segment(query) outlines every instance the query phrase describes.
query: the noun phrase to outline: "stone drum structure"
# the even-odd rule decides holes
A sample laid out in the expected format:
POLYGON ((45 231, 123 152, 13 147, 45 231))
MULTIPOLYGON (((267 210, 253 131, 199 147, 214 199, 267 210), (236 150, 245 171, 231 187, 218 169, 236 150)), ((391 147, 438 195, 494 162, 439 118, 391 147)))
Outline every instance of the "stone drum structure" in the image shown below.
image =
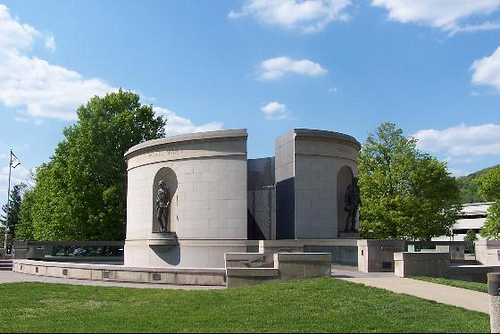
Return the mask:
POLYGON ((357 175, 357 154, 361 146, 353 137, 332 131, 304 129, 293 129, 276 140, 275 157, 247 160, 247 131, 242 129, 187 134, 148 141, 132 147, 125 155, 128 166, 127 230, 125 245, 125 266, 142 267, 224 268, 224 253, 256 252, 262 248, 255 240, 270 241, 262 247, 272 249, 292 248, 301 251, 318 247, 335 247, 330 241, 337 239, 346 228, 346 221, 352 222, 346 229, 353 229, 355 221, 351 210, 351 217, 345 209, 346 192, 357 175))
POLYGON ((151 266, 156 267, 173 266, 203 268, 224 268, 224 253, 232 251, 245 251, 247 236, 247 204, 246 189, 247 183, 246 130, 228 130, 191 134, 164 138, 145 142, 131 148, 125 155, 128 167, 127 230, 125 245, 125 266, 151 266), (160 208, 156 204, 162 179, 165 183, 169 199, 163 199, 161 215, 168 215, 164 221, 167 229, 163 232, 159 220, 163 217, 158 217, 160 208))

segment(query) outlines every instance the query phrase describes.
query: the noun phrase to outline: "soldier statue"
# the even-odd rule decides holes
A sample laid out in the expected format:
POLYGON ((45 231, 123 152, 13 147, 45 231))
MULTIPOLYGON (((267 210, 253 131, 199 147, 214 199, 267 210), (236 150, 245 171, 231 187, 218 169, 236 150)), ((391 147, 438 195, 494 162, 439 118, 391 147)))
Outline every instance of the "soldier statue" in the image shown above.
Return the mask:
POLYGON ((345 231, 357 231, 356 226, 356 219, 358 207, 361 205, 360 192, 359 187, 357 183, 358 179, 355 177, 353 177, 352 182, 346 189, 345 198, 345 205, 344 210, 348 212, 348 215, 346 219, 345 231))
POLYGON ((170 193, 165 180, 159 180, 159 187, 156 200, 156 204, 157 220, 160 226, 160 230, 157 232, 165 232, 166 228, 168 232, 169 224, 169 219, 168 208, 170 204, 170 193))

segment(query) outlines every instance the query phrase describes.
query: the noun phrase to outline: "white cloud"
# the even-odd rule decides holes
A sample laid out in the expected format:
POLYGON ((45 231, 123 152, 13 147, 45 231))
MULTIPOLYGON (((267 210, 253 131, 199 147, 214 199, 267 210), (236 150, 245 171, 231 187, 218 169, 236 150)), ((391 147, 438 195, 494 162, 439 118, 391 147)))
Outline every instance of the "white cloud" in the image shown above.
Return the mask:
MULTIPOLYGON (((27 121, 27 116, 35 117, 34 125, 42 125, 42 118, 52 118, 64 120, 76 120, 76 110, 80 105, 85 103, 95 95, 102 96, 110 92, 119 90, 98 78, 86 79, 80 74, 64 67, 53 65, 46 61, 29 55, 29 53, 36 42, 43 42, 46 48, 51 51, 55 50, 55 39, 53 35, 40 33, 30 25, 21 23, 17 18, 13 18, 6 6, 0 4, 0 102, 9 107, 15 108, 23 117, 15 117, 15 121, 22 122, 27 121)), ((190 120, 179 116, 167 109, 156 107, 155 109, 167 116, 168 120, 166 131, 170 134, 213 130, 221 128, 222 124, 218 122, 213 122, 198 126, 194 125, 190 120)), ((153 97, 141 96, 150 101, 154 101, 153 97)))
POLYGON ((209 131, 218 130, 222 129, 222 123, 217 121, 206 123, 207 124, 197 125, 193 124, 191 120, 185 118, 178 115, 174 112, 168 109, 160 107, 154 107, 154 111, 159 115, 166 117, 167 121, 165 129, 167 136, 174 135, 197 132, 209 131))
POLYGON ((44 35, 28 24, 24 24, 13 18, 5 5, 0 5, 0 102, 9 107, 25 107, 24 113, 30 116, 41 118, 53 118, 67 120, 76 119, 76 109, 94 95, 103 95, 116 89, 99 78, 85 79, 77 72, 58 66, 53 65, 44 60, 28 55, 33 46, 38 40, 42 41, 47 49, 55 51, 55 41, 53 35, 44 35))
POLYGON ((297 29, 305 33, 314 33, 322 30, 329 24, 334 21, 346 21, 350 16, 343 11, 350 5, 350 0, 252 0, 247 0, 240 12, 231 11, 228 18, 235 19, 245 16, 255 16, 261 21, 267 24, 280 26, 289 29, 297 29))
POLYGON ((258 67, 258 71, 259 79, 269 81, 277 80, 280 79, 288 73, 300 74, 310 76, 318 76, 325 75, 328 71, 315 62, 306 59, 302 60, 293 60, 287 57, 278 57, 264 60, 258 67))
POLYGON ((452 35, 461 32, 472 32, 480 30, 485 30, 500 29, 500 22, 492 22, 483 20, 489 15, 496 11, 500 8, 500 0, 372 0, 373 6, 386 8, 389 12, 389 19, 404 23, 417 23, 440 29, 452 35))
POLYGON ((452 157, 461 156, 473 156, 477 157, 491 155, 500 155, 500 125, 494 124, 487 124, 476 126, 467 126, 461 123, 461 125, 440 131, 432 129, 418 131, 412 136, 418 139, 418 148, 428 152, 439 153, 452 157))
POLYGON ((474 72, 472 78, 472 83, 479 85, 486 85, 493 86, 496 90, 500 91, 500 47, 498 47, 491 56, 485 57, 479 60, 475 60, 471 67, 474 72))
POLYGON ((290 114, 285 104, 283 104, 276 102, 271 102, 261 108, 261 110, 265 116, 266 119, 271 120, 281 120, 289 118, 290 114))
POLYGON ((338 93, 342 91, 337 87, 331 87, 327 89, 327 92, 332 93, 338 93))
POLYGON ((55 40, 53 35, 48 35, 50 36, 46 36, 45 41, 45 48, 53 52, 56 48, 55 40))

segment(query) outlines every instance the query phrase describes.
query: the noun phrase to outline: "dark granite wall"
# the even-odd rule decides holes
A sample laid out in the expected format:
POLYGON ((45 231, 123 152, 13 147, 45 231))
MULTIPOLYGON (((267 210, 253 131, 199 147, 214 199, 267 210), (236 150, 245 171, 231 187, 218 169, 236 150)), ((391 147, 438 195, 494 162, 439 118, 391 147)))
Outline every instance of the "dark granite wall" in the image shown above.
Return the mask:
POLYGON ((253 240, 269 240, 273 238, 273 233, 272 229, 275 224, 276 210, 275 172, 275 164, 274 157, 268 157, 270 158, 249 159, 247 166, 247 193, 248 213, 247 217, 248 225, 248 239, 253 240))

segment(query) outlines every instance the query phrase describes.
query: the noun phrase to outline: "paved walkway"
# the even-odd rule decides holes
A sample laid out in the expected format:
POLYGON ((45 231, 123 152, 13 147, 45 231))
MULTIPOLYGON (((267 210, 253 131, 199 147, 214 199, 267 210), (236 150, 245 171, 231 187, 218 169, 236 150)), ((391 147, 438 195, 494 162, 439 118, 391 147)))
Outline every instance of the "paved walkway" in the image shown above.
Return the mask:
MULTIPOLYGON (((332 276, 344 280, 384 289, 399 293, 411 295, 441 303, 452 305, 489 314, 489 306, 488 295, 484 293, 427 282, 411 279, 398 277, 391 273, 363 273, 348 267, 338 267, 334 266, 332 272, 332 276)), ((226 287, 208 286, 193 286, 139 283, 126 283, 105 281, 83 280, 38 276, 12 272, 13 271, 0 271, 0 283, 29 282, 59 283, 77 285, 109 286, 132 288, 175 289, 197 290, 224 289, 226 287)))
POLYGON ((489 300, 488 294, 449 286, 412 279, 398 277, 391 273, 363 273, 343 268, 334 268, 332 272, 333 277, 356 283, 360 283, 369 286, 389 290, 398 293, 411 295, 445 304, 453 305, 467 309, 489 314, 489 300))

